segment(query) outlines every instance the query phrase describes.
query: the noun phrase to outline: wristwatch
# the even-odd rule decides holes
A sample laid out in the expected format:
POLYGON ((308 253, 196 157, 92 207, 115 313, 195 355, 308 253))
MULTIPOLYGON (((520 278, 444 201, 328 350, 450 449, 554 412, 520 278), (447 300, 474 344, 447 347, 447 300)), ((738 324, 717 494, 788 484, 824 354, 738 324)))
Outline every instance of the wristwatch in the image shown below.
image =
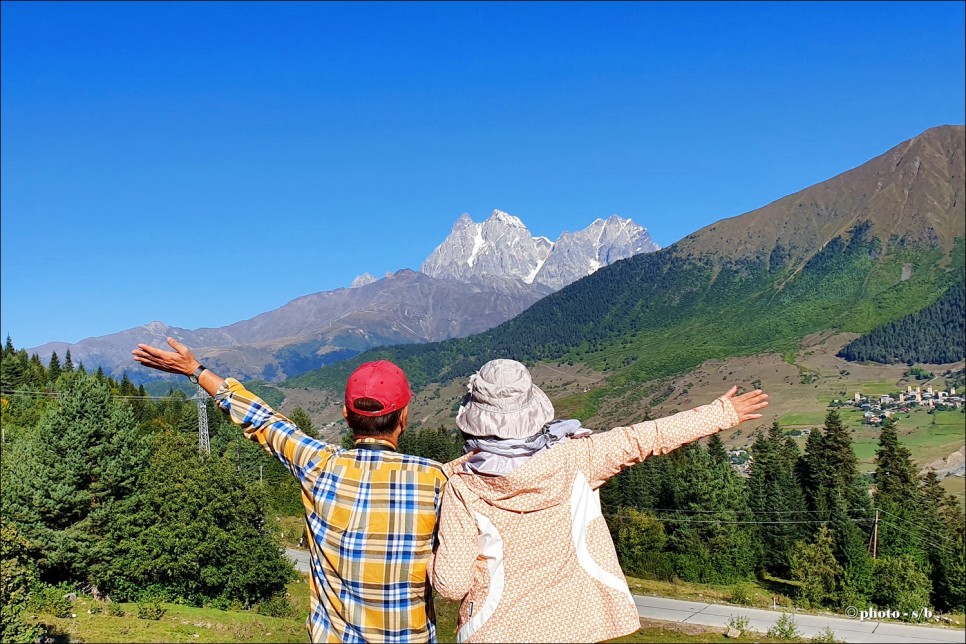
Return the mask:
POLYGON ((203 365, 199 364, 199 365, 193 372, 193 373, 187 376, 188 378, 193 384, 198 385, 200 376, 207 368, 203 365))

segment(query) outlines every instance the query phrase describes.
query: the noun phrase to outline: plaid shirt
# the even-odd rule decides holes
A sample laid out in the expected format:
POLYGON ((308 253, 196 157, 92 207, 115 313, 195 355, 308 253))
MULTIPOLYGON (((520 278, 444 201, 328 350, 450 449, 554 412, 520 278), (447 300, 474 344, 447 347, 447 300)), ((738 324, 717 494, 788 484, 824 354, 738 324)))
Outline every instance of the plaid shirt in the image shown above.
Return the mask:
POLYGON ((215 395, 216 402, 244 432, 282 462, 299 479, 308 528, 311 569, 310 614, 306 624, 312 642, 436 642, 431 589, 428 584, 427 567, 434 544, 437 517, 446 476, 441 465, 428 459, 398 453, 386 442, 368 440, 365 448, 348 450, 305 436, 295 424, 245 389, 237 380, 228 378, 215 395))

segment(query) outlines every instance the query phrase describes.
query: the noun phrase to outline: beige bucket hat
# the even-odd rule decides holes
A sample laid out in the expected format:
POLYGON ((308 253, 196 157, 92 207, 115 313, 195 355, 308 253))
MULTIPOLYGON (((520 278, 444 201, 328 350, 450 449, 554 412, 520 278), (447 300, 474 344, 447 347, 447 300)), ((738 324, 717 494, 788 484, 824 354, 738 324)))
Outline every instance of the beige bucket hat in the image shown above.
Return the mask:
POLYGON ((544 392, 532 382, 531 376, 525 365, 513 360, 497 359, 488 362, 475 374, 470 377, 468 384, 469 392, 464 396, 456 417, 456 426, 467 434, 480 437, 491 436, 503 439, 523 439, 539 432, 543 426, 554 418, 553 405, 544 392))

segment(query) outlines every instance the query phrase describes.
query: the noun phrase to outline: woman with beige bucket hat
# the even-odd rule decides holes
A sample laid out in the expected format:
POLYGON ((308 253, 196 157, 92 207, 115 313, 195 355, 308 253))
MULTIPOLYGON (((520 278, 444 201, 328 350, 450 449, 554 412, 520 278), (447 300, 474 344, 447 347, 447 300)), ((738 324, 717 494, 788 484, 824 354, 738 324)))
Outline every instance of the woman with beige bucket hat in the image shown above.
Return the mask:
POLYGON ((460 601, 457 640, 463 642, 587 642, 607 640, 637 631, 641 623, 600 508, 598 488, 623 469, 655 454, 663 454, 703 437, 762 416, 757 411, 767 406, 767 395, 757 390, 737 396, 735 387, 710 404, 663 418, 594 434, 575 420, 555 421, 553 405, 520 362, 500 359, 488 362, 471 378, 456 419, 471 457, 451 476, 442 497, 437 549, 431 565, 431 583, 442 596, 460 601))

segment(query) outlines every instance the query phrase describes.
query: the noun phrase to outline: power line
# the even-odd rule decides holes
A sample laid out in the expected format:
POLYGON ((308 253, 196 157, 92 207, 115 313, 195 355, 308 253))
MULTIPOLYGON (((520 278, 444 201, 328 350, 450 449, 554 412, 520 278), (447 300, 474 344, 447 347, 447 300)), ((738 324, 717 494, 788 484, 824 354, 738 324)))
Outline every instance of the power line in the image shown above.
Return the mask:
MULTIPOLYGON (((662 522, 693 524, 710 524, 733 525, 752 525, 759 524, 772 525, 777 524, 781 525, 790 524, 826 524, 830 521, 821 519, 799 520, 765 521, 739 520, 700 520, 684 518, 663 518, 653 517, 662 522)), ((612 514, 610 515, 604 515, 608 520, 613 519, 621 520, 626 517, 621 517, 612 514)), ((869 522, 869 518, 851 520, 856 523, 863 522, 869 522)))
MULTIPOLYGON (((723 510, 696 510, 674 509, 667 509, 655 508, 653 509, 647 509, 642 511, 649 512, 687 513, 721 513, 723 510)), ((748 510, 743 512, 755 515, 768 514, 803 513, 813 514, 815 511, 806 510, 764 510, 758 511, 748 510)), ((868 512, 869 508, 846 508, 845 511, 850 512, 855 511, 868 512)))
MULTIPOLYGON (((4 390, 0 392, 3 396, 14 396, 40 398, 60 398, 62 394, 58 392, 22 391, 23 390, 14 391, 4 390)), ((191 398, 168 395, 161 396, 139 395, 124 395, 111 393, 110 395, 115 398, 122 399, 157 400, 180 400, 186 402, 190 402, 191 398)))
POLYGON ((918 539, 921 545, 928 545, 947 553, 951 551, 948 546, 944 544, 938 544, 925 538, 921 534, 898 527, 900 526, 880 518, 880 522, 893 528, 905 534, 918 539))

